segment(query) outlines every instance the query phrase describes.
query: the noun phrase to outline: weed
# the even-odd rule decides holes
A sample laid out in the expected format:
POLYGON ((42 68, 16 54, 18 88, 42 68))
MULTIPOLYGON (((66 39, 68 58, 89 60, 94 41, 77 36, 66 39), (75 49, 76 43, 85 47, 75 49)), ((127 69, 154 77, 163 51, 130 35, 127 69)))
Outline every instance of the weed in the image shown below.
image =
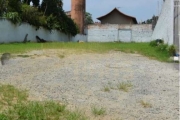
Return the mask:
POLYGON ((0 114, 0 120, 9 120, 7 116, 4 114, 0 114))
POLYGON ((28 96, 27 91, 21 91, 15 88, 14 86, 10 85, 1 85, 0 88, 0 104, 8 105, 12 105, 17 103, 18 102, 26 101, 28 96))
POLYGON ((149 103, 142 100, 140 102, 143 107, 146 108, 151 108, 152 106, 153 105, 149 103))
POLYGON ((65 57, 65 55, 59 55, 59 59, 60 57, 61 59, 65 57))
POLYGON ((66 119, 69 120, 87 120, 87 116, 86 118, 84 115, 83 116, 81 112, 77 110, 78 111, 72 112, 71 112, 67 115, 66 119))
POLYGON ((168 47, 168 44, 161 44, 157 46, 157 50, 160 51, 167 51, 168 47))
POLYGON ((28 55, 18 55, 16 56, 26 58, 31 56, 28 55))
POLYGON ((158 40, 154 40, 150 42, 150 46, 155 47, 161 44, 164 44, 164 41, 160 39, 156 39, 158 40))
POLYGON ((94 106, 93 108, 92 106, 92 112, 95 116, 104 115, 106 112, 107 111, 103 108, 98 108, 94 106))
POLYGON ((171 45, 168 47, 168 51, 170 56, 174 56, 176 53, 176 49, 174 45, 171 45))
POLYGON ((30 57, 30 55, 16 55, 19 57, 24 57, 22 58, 30 57))
POLYGON ((71 112, 73 111, 66 110, 66 105, 60 104, 56 102, 52 101, 40 101, 42 102, 36 101, 28 101, 27 98, 28 96, 27 91, 21 91, 10 85, 1 85, 0 88, 0 107, 1 105, 0 114, 0 120, 57 120, 61 119, 72 120, 86 120, 87 118, 81 113, 77 111, 71 112))
POLYGON ((130 90, 128 89, 132 87, 132 84, 129 82, 122 82, 118 84, 117 87, 118 89, 124 91, 124 92, 128 92, 130 90))
POLYGON ((108 85, 112 85, 112 82, 108 81, 108 85))
MULTIPOLYGON (((63 115, 65 110, 65 105, 61 105, 57 103, 51 101, 43 102, 38 102, 38 101, 36 102, 32 101, 32 102, 17 104, 14 107, 13 112, 14 114, 19 116, 19 120, 23 120, 27 119, 28 120, 33 119, 31 120, 40 119, 38 120, 47 119, 57 119, 61 116, 59 115, 63 115)), ((12 112, 10 111, 9 111, 10 113, 12 112)))
POLYGON ((109 86, 104 86, 103 91, 106 92, 110 92, 110 90, 109 86))

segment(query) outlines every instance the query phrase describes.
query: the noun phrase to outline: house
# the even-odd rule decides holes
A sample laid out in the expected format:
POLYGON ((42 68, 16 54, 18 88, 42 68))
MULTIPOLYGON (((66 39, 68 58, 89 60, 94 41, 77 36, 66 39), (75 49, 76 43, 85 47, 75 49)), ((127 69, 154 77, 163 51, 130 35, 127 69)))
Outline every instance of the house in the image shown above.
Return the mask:
POLYGON ((125 14, 120 11, 116 8, 115 7, 112 11, 105 15, 97 18, 97 19, 101 21, 101 24, 137 24, 137 22, 136 18, 125 14))

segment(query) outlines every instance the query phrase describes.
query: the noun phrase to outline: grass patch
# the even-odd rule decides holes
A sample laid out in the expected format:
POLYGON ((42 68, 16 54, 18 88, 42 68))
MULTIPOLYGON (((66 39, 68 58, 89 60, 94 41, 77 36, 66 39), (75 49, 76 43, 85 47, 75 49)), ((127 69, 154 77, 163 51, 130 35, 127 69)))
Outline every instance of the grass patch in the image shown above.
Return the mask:
POLYGON ((106 111, 105 108, 100 107, 102 108, 98 108, 94 106, 93 105, 92 110, 93 115, 98 116, 105 115, 106 111))
POLYGON ((136 53, 141 54, 150 58, 152 58, 161 61, 167 61, 169 57, 169 55, 167 51, 159 51, 150 46, 149 43, 112 43, 114 42, 106 43, 95 43, 97 42, 91 43, 86 43, 82 44, 70 42, 54 42, 50 43, 29 43, 25 44, 21 43, 0 44, 0 53, 6 53, 4 52, 13 53, 22 53, 34 50, 53 49, 63 49, 74 50, 78 51, 91 52, 104 53, 112 50, 116 51, 120 51, 128 53, 136 53))
POLYGON ((16 56, 26 58, 31 56, 28 55, 18 55, 16 56))
POLYGON ((64 57, 65 59, 65 55, 59 55, 59 58, 63 59, 64 57))
POLYGON ((87 120, 87 117, 83 115, 80 111, 79 112, 78 110, 74 112, 70 112, 66 118, 68 120, 87 120))
POLYGON ((110 87, 108 86, 104 86, 103 91, 106 92, 110 92, 110 87))
POLYGON ((87 120, 87 117, 83 114, 80 112, 76 110, 74 111, 70 111, 66 109, 66 105, 62 104, 52 101, 41 101, 43 102, 35 101, 30 101, 26 98, 28 98, 28 94, 27 91, 21 91, 10 85, 1 85, 0 88, 0 120, 62 120, 60 119, 67 120, 87 120))
POLYGON ((2 110, 7 107, 12 106, 15 104, 19 103, 20 102, 26 101, 28 96, 27 91, 21 91, 17 89, 11 85, 1 85, 0 88, 0 106, 1 104, 0 110, 2 110))
POLYGON ((152 106, 153 105, 149 103, 142 100, 141 99, 140 104, 145 108, 151 108, 152 106))
POLYGON ((133 85, 129 82, 122 82, 118 84, 117 87, 119 90, 126 92, 130 91, 129 90, 133 85))

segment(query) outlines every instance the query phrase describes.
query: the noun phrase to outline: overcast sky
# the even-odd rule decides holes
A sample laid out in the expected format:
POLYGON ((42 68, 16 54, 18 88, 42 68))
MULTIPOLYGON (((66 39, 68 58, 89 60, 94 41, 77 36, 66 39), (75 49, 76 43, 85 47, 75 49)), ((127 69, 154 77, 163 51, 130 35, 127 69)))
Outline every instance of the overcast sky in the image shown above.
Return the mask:
MULTIPOLYGON (((92 14, 93 19, 95 22, 99 20, 95 19, 97 18, 104 15, 108 13, 113 9, 116 7, 118 8, 119 6, 119 10, 124 13, 131 16, 136 17, 136 20, 137 18, 138 22, 143 21, 149 19, 154 15, 156 15, 158 14, 158 10, 160 13, 160 7, 162 6, 163 0, 86 0, 86 11, 92 14), (158 9, 159 7, 159 10, 158 9)), ((64 6, 63 4, 63 9, 66 11, 70 11, 71 9, 71 0, 63 0, 64 6)))

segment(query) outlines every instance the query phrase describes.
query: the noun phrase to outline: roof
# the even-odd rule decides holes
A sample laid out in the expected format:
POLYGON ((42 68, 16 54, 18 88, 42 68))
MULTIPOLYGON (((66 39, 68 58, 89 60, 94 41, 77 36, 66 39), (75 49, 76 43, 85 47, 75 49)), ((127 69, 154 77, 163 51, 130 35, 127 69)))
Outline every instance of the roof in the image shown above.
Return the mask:
POLYGON ((120 11, 116 8, 115 7, 112 11, 103 16, 96 18, 99 20, 109 15, 114 11, 117 11, 118 13, 130 18, 132 18, 135 23, 137 24, 137 22, 136 18, 125 14, 120 11))

